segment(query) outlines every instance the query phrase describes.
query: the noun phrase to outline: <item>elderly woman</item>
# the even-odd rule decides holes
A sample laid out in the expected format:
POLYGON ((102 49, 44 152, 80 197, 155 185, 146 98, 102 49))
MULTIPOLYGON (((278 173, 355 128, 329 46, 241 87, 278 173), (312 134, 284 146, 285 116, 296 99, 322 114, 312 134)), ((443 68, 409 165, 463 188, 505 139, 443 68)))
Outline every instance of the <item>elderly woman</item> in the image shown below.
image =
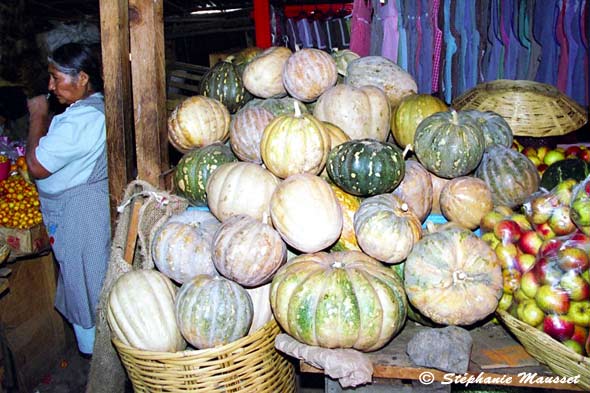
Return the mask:
POLYGON ((54 254, 60 269, 55 303, 56 307, 73 326, 80 352, 89 356, 93 351, 95 316, 100 292, 106 272, 110 249, 110 224, 108 186, 106 159, 106 135, 100 58, 90 47, 75 43, 70 43, 57 48, 49 59, 49 89, 60 103, 68 106, 66 110, 52 119, 48 129, 47 100, 42 96, 29 100, 30 124, 26 155, 29 173, 35 178, 40 197, 42 212, 54 254))

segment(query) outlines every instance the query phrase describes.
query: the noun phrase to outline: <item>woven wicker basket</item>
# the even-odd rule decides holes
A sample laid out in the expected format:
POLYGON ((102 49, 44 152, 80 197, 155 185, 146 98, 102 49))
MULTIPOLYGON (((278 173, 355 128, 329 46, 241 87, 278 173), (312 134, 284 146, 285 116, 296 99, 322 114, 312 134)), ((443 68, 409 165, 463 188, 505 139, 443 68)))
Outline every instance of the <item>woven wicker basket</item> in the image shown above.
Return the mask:
POLYGON ((520 80, 498 80, 490 82, 478 84, 452 101, 452 107, 458 110, 473 109, 483 111, 493 111, 503 116, 512 128, 513 134, 519 136, 542 137, 565 135, 582 127, 588 121, 588 111, 553 86, 532 81, 520 80))
POLYGON ((586 390, 590 390, 590 358, 577 354, 562 344, 545 333, 515 318, 505 311, 498 310, 497 314, 499 318, 505 325, 516 337, 530 355, 540 362, 548 366, 556 374, 563 377, 574 377, 580 375, 579 386, 586 390))
POLYGON ((284 393, 295 392, 294 366, 274 348, 274 341, 280 330, 274 319, 252 334, 227 345, 201 350, 188 350, 174 353, 145 351, 126 346, 114 337, 113 342, 127 371, 135 392, 228 392, 284 393))

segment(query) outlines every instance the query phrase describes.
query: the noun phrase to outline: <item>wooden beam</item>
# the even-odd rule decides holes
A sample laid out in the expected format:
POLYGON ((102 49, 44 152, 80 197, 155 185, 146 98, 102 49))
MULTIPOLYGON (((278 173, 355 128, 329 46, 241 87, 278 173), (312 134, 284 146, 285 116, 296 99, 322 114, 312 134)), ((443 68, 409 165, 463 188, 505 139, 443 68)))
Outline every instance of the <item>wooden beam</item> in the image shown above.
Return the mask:
POLYGON ((263 48, 267 48, 271 46, 270 17, 270 0, 253 0, 253 9, 255 24, 255 36, 256 46, 263 48))
POLYGON ((105 95, 105 106, 107 133, 107 146, 110 200, 111 204, 111 221, 113 225, 116 217, 116 207, 121 201, 127 184, 133 179, 134 157, 132 102, 129 51, 128 4, 127 0, 100 0, 100 15, 103 68, 105 95))
POLYGON ((130 21, 131 64, 134 106, 136 149, 138 160, 138 178, 162 189, 166 189, 164 179, 160 175, 169 168, 165 82, 164 40, 163 11, 163 0, 130 0, 130 21))

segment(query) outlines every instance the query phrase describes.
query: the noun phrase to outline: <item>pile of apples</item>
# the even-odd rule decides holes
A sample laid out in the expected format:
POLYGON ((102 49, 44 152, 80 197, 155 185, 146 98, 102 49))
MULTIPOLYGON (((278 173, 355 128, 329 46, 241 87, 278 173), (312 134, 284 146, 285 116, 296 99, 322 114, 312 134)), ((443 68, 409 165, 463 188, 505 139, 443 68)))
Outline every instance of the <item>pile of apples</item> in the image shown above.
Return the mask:
POLYGON ((504 293, 498 307, 507 311, 520 320, 543 331, 578 353, 584 355, 590 354, 590 340, 589 336, 590 320, 590 236, 580 232, 569 216, 573 189, 577 183, 572 180, 563 181, 551 192, 541 192, 533 195, 523 206, 523 213, 514 212, 509 207, 497 206, 483 218, 481 223, 482 237, 495 251, 501 264, 504 278, 504 293))
POLYGON ((516 140, 513 143, 512 148, 520 152, 529 158, 537 168, 537 169, 541 175, 551 164, 565 159, 578 158, 590 164, 590 148, 584 145, 572 145, 565 148, 561 147, 557 147, 541 146, 536 148, 531 146, 525 147, 516 140))

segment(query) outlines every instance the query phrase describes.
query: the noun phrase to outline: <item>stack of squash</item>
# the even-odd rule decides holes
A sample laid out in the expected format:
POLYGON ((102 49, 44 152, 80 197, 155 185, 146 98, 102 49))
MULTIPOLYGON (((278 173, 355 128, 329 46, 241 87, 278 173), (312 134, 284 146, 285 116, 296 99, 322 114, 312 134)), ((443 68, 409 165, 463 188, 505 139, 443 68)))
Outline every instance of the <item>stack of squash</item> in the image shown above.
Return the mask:
MULTIPOLYGON (((205 78, 202 94, 183 101, 169 117, 169 139, 184 155, 176 167, 173 189, 195 206, 207 207, 208 211, 172 219, 157 231, 153 253, 158 271, 151 274, 154 281, 168 280, 165 299, 153 300, 163 311, 158 315, 174 315, 176 325, 163 327, 169 352, 179 349, 178 334, 195 347, 204 348, 234 341, 274 317, 285 331, 303 343, 330 348, 354 348, 365 352, 381 348, 401 330, 408 314, 420 314, 439 324, 470 325, 494 312, 501 294, 502 280, 499 264, 492 249, 471 232, 496 202, 515 206, 538 188, 538 173, 525 156, 510 149, 513 134, 499 116, 492 113, 449 111, 444 101, 418 93, 413 78, 390 60, 379 56, 360 57, 342 50, 331 55, 316 49, 303 49, 293 53, 285 47, 271 47, 241 65, 238 78, 205 78), (422 225, 432 213, 441 213, 456 225, 425 234, 422 225), (469 299, 479 299, 478 308, 469 303, 469 299)), ((118 336, 125 337, 124 323, 117 321, 117 314, 133 315, 118 288, 111 293, 111 325, 118 336)), ((146 291, 161 291, 145 278, 146 291)), ((224 63, 217 70, 231 69, 224 63)))

